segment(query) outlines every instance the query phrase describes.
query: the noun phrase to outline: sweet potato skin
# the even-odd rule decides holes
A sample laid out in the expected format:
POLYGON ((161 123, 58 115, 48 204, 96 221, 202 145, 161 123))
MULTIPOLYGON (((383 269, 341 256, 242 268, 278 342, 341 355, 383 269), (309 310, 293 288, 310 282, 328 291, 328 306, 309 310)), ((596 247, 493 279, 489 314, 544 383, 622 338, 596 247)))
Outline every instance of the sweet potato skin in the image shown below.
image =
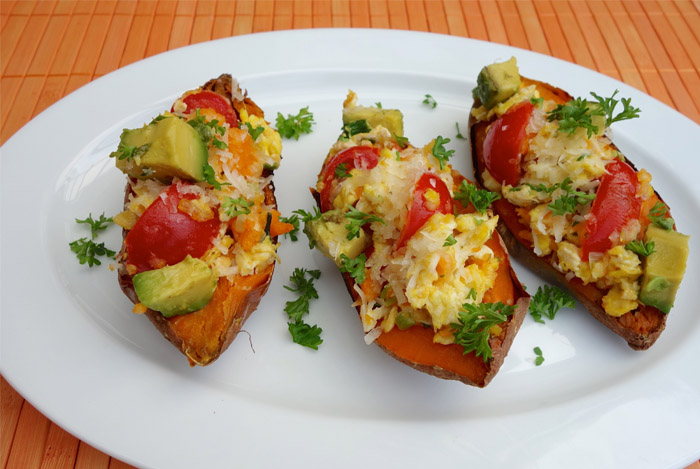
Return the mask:
MULTIPOLYGON (((219 278, 212 300, 202 309, 185 315, 166 318, 159 312, 149 309, 144 313, 162 335, 187 357, 191 367, 197 365, 204 366, 213 363, 229 346, 240 331, 244 323, 256 308, 269 287, 275 267, 274 262, 261 272, 245 277, 237 277, 232 283, 225 278, 219 278)), ((214 91, 230 99, 237 114, 244 108, 249 114, 264 117, 262 110, 247 97, 239 101, 233 97, 242 94, 230 75, 224 74, 217 78, 210 80, 204 85, 203 89, 214 91)), ((135 304, 139 301, 133 286, 132 276, 127 271, 122 263, 117 274, 120 287, 126 296, 135 304)), ((274 186, 272 182, 264 189, 266 205, 277 207, 274 191, 274 186)), ((131 185, 127 182, 124 199, 124 207, 128 203, 131 185)), ((118 258, 123 258, 125 251, 124 244, 118 258)), ((269 176, 273 171, 265 170, 263 177, 269 176)), ((122 230, 124 240, 129 230, 122 230)))
MULTIPOLYGON (((609 316, 602 307, 602 297, 607 293, 592 284, 586 285, 576 277, 568 281, 564 274, 553 267, 553 254, 542 257, 537 256, 530 246, 530 242, 517 234, 523 229, 528 228, 520 224, 511 204, 504 200, 498 200, 493 205, 499 216, 498 230, 510 254, 532 271, 550 281, 559 284, 570 291, 584 306, 592 316, 626 341, 630 347, 636 350, 645 350, 653 345, 665 328, 667 315, 653 307, 644 306, 618 317, 609 316)), ((477 122, 470 113, 469 124, 472 159, 475 179, 479 185, 483 187, 482 173, 485 168, 483 156, 483 142, 489 122, 477 122)), ((535 84, 541 95, 562 104, 573 98, 568 93, 547 83, 529 79, 522 77, 525 85, 535 84)), ((630 160, 626 159, 629 164, 636 170, 630 160)), ((477 101, 474 106, 479 106, 477 101)))

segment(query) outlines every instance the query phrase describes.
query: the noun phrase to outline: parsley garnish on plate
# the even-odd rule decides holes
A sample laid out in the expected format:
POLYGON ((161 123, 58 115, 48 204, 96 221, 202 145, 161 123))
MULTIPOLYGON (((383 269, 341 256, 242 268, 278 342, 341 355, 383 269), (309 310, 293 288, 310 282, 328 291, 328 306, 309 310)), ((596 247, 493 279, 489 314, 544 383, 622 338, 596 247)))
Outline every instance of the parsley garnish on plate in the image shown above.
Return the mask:
POLYGON ((70 250, 75 253, 81 265, 87 263, 89 267, 96 265, 101 265, 101 262, 97 256, 104 256, 113 259, 115 258, 116 252, 105 247, 104 243, 96 243, 95 240, 100 232, 105 230, 114 220, 110 217, 105 217, 103 212, 97 220, 93 219, 91 212, 88 217, 82 220, 76 218, 75 222, 79 224, 86 224, 90 226, 91 232, 91 239, 83 237, 69 243, 70 250))
POLYGON ((314 123, 313 114, 308 110, 308 106, 303 108, 295 115, 288 114, 286 119, 282 114, 278 112, 276 120, 277 129, 281 136, 288 139, 294 138, 297 141, 302 134, 307 134, 311 133, 311 128, 314 123))
POLYGON ((320 270, 309 270, 302 268, 296 268, 290 277, 291 286, 285 285, 284 288, 292 292, 297 293, 298 297, 296 300, 286 302, 284 310, 287 314, 289 319, 288 328, 294 342, 301 345, 317 350, 319 345, 324 341, 320 338, 322 329, 316 325, 309 325, 303 321, 303 316, 309 313, 309 304, 311 299, 318 299, 318 293, 313 284, 315 280, 319 279, 321 275, 320 270))
POLYGON ((563 307, 574 308, 576 304, 575 300, 568 292, 564 291, 557 287, 548 285, 544 285, 539 287, 537 291, 530 301, 529 312, 536 322, 544 324, 543 316, 547 317, 549 320, 553 320, 558 311, 563 307))
POLYGON ((96 221, 94 220, 91 213, 90 213, 88 217, 82 220, 76 218, 75 222, 79 224, 88 224, 91 229, 91 239, 95 239, 100 232, 106 229, 109 225, 113 223, 112 217, 105 217, 103 212, 96 221))
POLYGON ((435 107, 436 109, 437 104, 436 100, 429 94, 425 94, 425 98, 422 102, 422 103, 427 105, 434 109, 435 107))
POLYGON ((69 243, 70 248, 76 255, 81 265, 87 263, 89 267, 96 265, 101 265, 101 263, 97 256, 105 256, 114 259, 116 252, 105 247, 104 243, 97 243, 84 237, 69 243))
POLYGON ((463 304, 461 309, 458 314, 458 323, 451 324, 452 331, 454 336, 454 342, 462 346, 464 355, 474 351, 477 357, 483 357, 484 363, 494 355, 489 343, 491 328, 506 321, 508 317, 515 312, 515 307, 498 302, 499 303, 483 303, 478 305, 467 303, 463 304))
POLYGON ((535 363, 536 366, 540 366, 544 361, 544 359, 541 348, 539 347, 534 347, 533 352, 536 354, 535 363))

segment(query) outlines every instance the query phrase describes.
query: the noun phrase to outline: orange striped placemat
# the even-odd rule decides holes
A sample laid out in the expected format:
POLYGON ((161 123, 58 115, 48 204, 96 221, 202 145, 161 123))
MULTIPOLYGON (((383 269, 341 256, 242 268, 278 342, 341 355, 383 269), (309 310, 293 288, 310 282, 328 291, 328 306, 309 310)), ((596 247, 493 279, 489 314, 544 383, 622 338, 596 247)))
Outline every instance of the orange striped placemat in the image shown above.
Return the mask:
MULTIPOLYGON (((94 79, 130 63, 155 54, 202 41, 256 32, 303 28, 336 27, 388 28, 435 32, 490 41, 528 49, 583 65, 634 86, 700 123, 700 0, 496 0, 200 0, 139 0, 105 1, 79 0, 0 0, 0 144, 38 113, 67 94, 94 79)), ((11 468, 116 468, 129 466, 79 441, 42 415, 0 378, 0 466, 11 468)))

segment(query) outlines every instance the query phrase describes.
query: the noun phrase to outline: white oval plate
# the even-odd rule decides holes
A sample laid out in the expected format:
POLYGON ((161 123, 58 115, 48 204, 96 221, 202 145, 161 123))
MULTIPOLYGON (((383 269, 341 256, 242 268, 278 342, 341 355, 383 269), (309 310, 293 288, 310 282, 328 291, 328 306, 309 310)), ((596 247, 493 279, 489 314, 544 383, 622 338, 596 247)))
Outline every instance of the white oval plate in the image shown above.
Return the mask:
MULTIPOLYGON (((432 34, 375 30, 305 30, 243 36, 186 47, 138 62, 94 81, 42 112, 2 147, 1 368, 3 375, 27 400, 68 431, 116 457, 142 467, 298 467, 330 462, 333 467, 409 466, 676 467, 700 458, 700 326, 693 294, 700 282, 700 211, 695 183, 700 172, 700 128, 677 112, 634 89, 592 71, 542 55, 490 43, 432 34), (581 97, 592 90, 607 96, 617 88, 643 111, 640 119, 614 124, 616 142, 630 159, 653 173, 655 186, 672 208, 679 230, 692 235, 687 275, 664 334, 650 351, 636 353, 579 307, 541 325, 527 318, 498 377, 484 390, 426 376, 392 360, 376 347, 364 345, 361 328, 336 268, 318 253, 308 250, 303 234, 296 244, 285 239, 279 253, 282 261, 259 308, 244 327, 251 337, 242 334, 216 363, 206 368, 189 368, 185 359, 144 318, 134 314, 107 265, 91 269, 79 265, 67 244, 88 232, 73 219, 120 212, 124 178, 107 156, 116 146, 121 128, 139 126, 168 106, 177 95, 227 71, 235 75, 273 122, 277 112, 294 114, 307 105, 317 121, 311 134, 285 144, 283 162, 274 179, 282 213, 313 206, 309 191, 327 151, 339 133, 342 103, 349 87, 357 91, 362 103, 402 109, 411 143, 422 145, 438 135, 452 138, 453 166, 469 176, 472 169, 466 140, 457 139, 456 121, 464 135, 474 80, 483 65, 516 55, 523 75, 551 82, 581 97), (307 322, 322 326, 324 343, 317 352, 291 343, 283 305, 294 296, 283 288, 295 267, 318 268, 324 272, 317 285, 321 298, 313 303, 307 322), (543 349, 545 364, 535 368, 533 347, 543 349), (430 93, 439 104, 434 110, 421 102, 430 93)), ((121 239, 118 227, 112 227, 99 239, 117 250, 121 239)), ((516 264, 521 279, 533 292, 542 281, 516 264)))

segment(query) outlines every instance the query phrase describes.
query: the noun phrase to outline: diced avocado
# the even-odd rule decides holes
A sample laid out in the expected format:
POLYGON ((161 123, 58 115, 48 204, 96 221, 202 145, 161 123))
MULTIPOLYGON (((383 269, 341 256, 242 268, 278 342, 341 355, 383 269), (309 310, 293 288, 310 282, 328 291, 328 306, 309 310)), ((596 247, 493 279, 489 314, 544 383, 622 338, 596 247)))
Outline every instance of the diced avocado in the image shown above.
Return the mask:
POLYGON ((401 330, 405 330, 411 327, 416 324, 416 322, 412 315, 409 313, 401 311, 396 317, 395 322, 397 327, 401 330))
POLYGON ((671 230, 667 230, 650 224, 645 234, 645 243, 654 242, 654 252, 645 258, 639 301, 643 303, 657 308, 665 313, 669 312, 674 303, 676 294, 685 272, 689 249, 688 244, 689 236, 671 230))
POLYGON ((399 110, 360 106, 348 107, 343 109, 343 125, 345 126, 354 122, 365 120, 371 128, 381 125, 389 130, 393 134, 403 138, 403 115, 399 110))
POLYGON ((138 178, 153 178, 166 181, 176 177, 187 180, 200 181, 205 180, 204 168, 208 165, 208 151, 198 132, 183 120, 175 116, 163 118, 138 129, 125 129, 122 133, 118 149, 109 156, 115 156, 117 168, 130 176, 138 178))
POLYGON ((482 105, 489 109, 511 97, 520 89, 521 81, 515 57, 511 57, 508 61, 492 64, 487 66, 482 69, 477 78, 477 85, 472 92, 474 98, 480 100, 482 105))
POLYGON ((217 284, 217 277, 204 261, 188 255, 184 260, 176 264, 136 274, 133 278, 133 285, 140 302, 147 307, 160 313, 167 318, 192 312, 201 309, 210 301, 217 284))
POLYGON ((332 259, 339 266, 341 253, 353 259, 364 251, 370 241, 366 233, 362 230, 359 231, 359 236, 350 240, 347 239, 346 219, 342 210, 331 210, 322 214, 320 218, 315 219, 305 222, 304 231, 309 239, 311 245, 315 245, 323 254, 332 259))

